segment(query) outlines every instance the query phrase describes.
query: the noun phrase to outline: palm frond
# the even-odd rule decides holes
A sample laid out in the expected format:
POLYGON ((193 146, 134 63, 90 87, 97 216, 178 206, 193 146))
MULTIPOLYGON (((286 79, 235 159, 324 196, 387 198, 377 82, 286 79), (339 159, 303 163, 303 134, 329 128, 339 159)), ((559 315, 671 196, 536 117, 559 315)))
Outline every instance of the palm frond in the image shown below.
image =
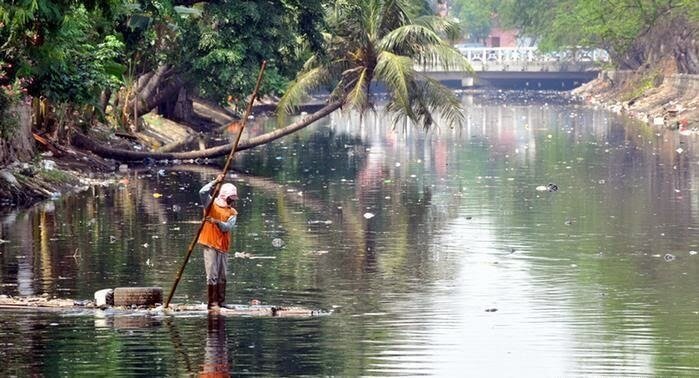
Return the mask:
POLYGON ((412 3, 408 0, 385 0, 376 2, 381 3, 380 18, 378 32, 378 36, 382 36, 394 29, 412 23, 411 19, 412 9, 412 3))
POLYGON ((359 67, 359 73, 353 81, 347 84, 352 87, 347 93, 345 101, 349 106, 356 109, 361 112, 367 109, 368 105, 368 98, 369 76, 368 69, 364 67, 359 67))
POLYGON ((446 71, 466 71, 473 74, 473 70, 467 59, 456 49, 446 44, 435 44, 426 46, 414 55, 416 62, 427 67, 437 66, 446 71))
POLYGON ((426 46, 430 45, 441 44, 442 40, 436 32, 425 26, 421 25, 410 24, 399 27, 389 32, 378 42, 378 46, 381 50, 404 54, 410 56, 414 55, 426 46))
POLYGON ((413 24, 424 26, 442 35, 446 36, 447 39, 454 40, 459 39, 462 35, 461 24, 455 19, 430 15, 428 16, 422 16, 415 19, 413 24))
POLYGON ((420 79, 417 84, 414 97, 421 99, 426 109, 426 113, 420 121, 426 127, 430 126, 425 121, 433 122, 435 119, 440 120, 447 126, 452 128, 463 124, 464 116, 462 104, 453 91, 443 85, 436 80, 420 74, 420 79))
POLYGON ((393 98, 402 107, 409 108, 409 100, 410 94, 409 87, 415 76, 415 72, 413 67, 414 63, 412 59, 408 57, 395 54, 388 51, 382 51, 378 56, 375 71, 375 78, 386 85, 390 91, 393 98))
POLYGON ((412 82, 410 90, 411 94, 410 101, 410 105, 407 109, 399 103, 395 101, 390 100, 384 109, 387 113, 391 115, 394 126, 403 123, 411 123, 427 129, 435 125, 445 125, 452 128, 463 124, 464 118, 462 104, 452 91, 442 85, 436 80, 425 77, 420 77, 419 81, 412 82))
POLYGON ((300 103, 306 99, 311 91, 320 87, 328 82, 330 78, 328 74, 328 70, 324 67, 317 67, 309 70, 298 75, 296 79, 290 83, 278 104, 277 109, 278 118, 283 122, 285 116, 295 111, 300 103))

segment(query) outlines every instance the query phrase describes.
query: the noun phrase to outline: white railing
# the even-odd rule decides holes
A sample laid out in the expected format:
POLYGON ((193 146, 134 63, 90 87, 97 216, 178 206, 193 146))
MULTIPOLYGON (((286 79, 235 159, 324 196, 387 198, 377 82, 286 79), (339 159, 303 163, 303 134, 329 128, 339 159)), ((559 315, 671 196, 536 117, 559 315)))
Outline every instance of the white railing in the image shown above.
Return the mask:
POLYGON ((490 63, 497 64, 524 63, 584 63, 588 62, 601 63, 609 61, 609 56, 606 51, 599 49, 590 50, 586 49, 573 49, 564 51, 547 53, 542 53, 535 47, 471 47, 467 48, 459 48, 459 51, 466 57, 469 62, 474 63, 486 64, 490 63))

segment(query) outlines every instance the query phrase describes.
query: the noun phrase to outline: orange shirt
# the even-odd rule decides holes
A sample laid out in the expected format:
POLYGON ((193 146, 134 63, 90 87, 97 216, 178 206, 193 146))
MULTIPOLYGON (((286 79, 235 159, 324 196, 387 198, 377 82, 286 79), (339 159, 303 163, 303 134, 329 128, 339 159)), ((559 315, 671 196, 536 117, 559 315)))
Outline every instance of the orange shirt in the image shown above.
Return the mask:
MULTIPOLYGON (((206 221, 198 240, 198 243, 225 253, 229 252, 230 238, 230 232, 223 232, 216 224, 206 221)), ((208 216, 222 222, 227 222, 230 217, 237 215, 237 211, 235 209, 228 207, 221 207, 213 203, 208 216)))

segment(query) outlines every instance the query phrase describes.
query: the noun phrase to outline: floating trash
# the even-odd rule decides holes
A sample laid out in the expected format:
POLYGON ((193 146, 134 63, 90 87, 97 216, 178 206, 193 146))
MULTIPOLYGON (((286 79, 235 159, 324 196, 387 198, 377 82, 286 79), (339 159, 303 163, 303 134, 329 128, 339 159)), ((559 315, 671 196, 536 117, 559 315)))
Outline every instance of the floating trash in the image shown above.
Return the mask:
POLYGON ((697 255, 698 252, 693 250, 690 250, 689 253, 689 255, 697 255))
POLYGON ((672 261, 676 259, 676 256, 668 253, 664 255, 663 258, 666 262, 668 262, 672 261))
POLYGON ((272 241, 272 246, 276 248, 280 248, 284 245, 284 241, 280 238, 274 238, 272 241))
POLYGON ((153 197, 155 198, 159 198, 163 196, 162 195, 161 193, 153 193, 153 197))
POLYGON ((496 308, 489 308, 484 311, 486 312, 495 312, 499 310, 496 308))
POLYGON ((110 236, 110 244, 112 244, 116 242, 117 240, 117 238, 115 236, 111 235, 110 236))
POLYGON ((374 217, 375 215, 375 214, 368 212, 367 212, 363 214, 363 217, 366 219, 370 219, 374 217))
POLYGON ((537 191, 544 192, 555 192, 559 189, 557 185, 552 183, 550 183, 546 185, 537 186, 536 189, 537 191))
POLYGON ((0 239, 0 244, 9 243, 9 241, 7 240, 0 239))
POLYGON ((158 175, 163 176, 165 176, 165 170, 163 169, 161 169, 157 171, 158 175))
POLYGON ((181 206, 176 204, 173 204, 172 206, 172 210, 173 212, 177 212, 181 211, 181 206))

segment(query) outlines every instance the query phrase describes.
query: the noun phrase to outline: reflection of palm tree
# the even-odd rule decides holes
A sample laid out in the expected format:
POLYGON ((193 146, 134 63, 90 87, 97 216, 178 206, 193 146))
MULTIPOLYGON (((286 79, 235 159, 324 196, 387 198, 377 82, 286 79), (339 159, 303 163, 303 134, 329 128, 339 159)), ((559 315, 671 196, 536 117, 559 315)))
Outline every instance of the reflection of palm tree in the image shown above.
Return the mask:
POLYGON ((208 328, 205 349, 205 359, 198 377, 230 377, 230 364, 228 356, 227 335, 225 325, 225 317, 218 315, 210 315, 208 318, 208 328))

